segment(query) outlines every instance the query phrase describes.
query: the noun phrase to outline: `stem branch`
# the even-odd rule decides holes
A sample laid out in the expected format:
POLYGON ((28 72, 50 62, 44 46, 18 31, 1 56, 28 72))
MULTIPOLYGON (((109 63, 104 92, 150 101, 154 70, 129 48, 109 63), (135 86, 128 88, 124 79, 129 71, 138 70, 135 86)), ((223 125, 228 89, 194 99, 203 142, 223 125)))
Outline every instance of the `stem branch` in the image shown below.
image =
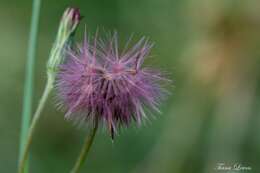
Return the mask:
POLYGON ((89 135, 88 134, 85 140, 85 142, 82 148, 78 158, 75 164, 73 170, 72 168, 71 173, 78 173, 84 162, 85 161, 91 147, 97 130, 98 126, 98 121, 96 118, 95 123, 95 124, 92 130, 89 135))
POLYGON ((23 173, 26 161, 28 156, 29 150, 29 148, 32 142, 32 138, 34 131, 36 125, 40 117, 41 113, 49 95, 49 94, 53 87, 52 85, 52 81, 48 80, 45 87, 43 94, 40 100, 39 104, 33 117, 31 125, 29 129, 28 135, 26 139, 26 141, 23 152, 22 153, 19 165, 18 172, 19 173, 23 173))

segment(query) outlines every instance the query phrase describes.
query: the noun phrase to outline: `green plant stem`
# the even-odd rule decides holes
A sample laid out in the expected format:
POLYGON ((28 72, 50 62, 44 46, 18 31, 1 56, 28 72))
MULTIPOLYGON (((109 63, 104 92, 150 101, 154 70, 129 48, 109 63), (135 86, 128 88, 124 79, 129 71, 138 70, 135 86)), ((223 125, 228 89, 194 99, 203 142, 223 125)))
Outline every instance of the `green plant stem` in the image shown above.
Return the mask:
POLYGON ((26 161, 28 156, 29 150, 29 148, 32 142, 32 138, 36 125, 39 120, 40 116, 45 104, 50 93, 53 88, 53 81, 49 80, 48 80, 45 87, 43 94, 40 100, 39 104, 33 117, 31 125, 28 132, 28 137, 27 135, 25 146, 23 152, 21 156, 21 159, 19 165, 18 171, 19 173, 23 173, 25 166, 26 161))
MULTIPOLYGON (((25 144, 25 140, 29 129, 30 121, 32 106, 33 88, 34 68, 35 55, 38 31, 39 16, 40 12, 41 0, 33 0, 32 11, 32 15, 30 27, 30 31, 28 45, 27 56, 27 60, 25 76, 24 92, 22 113, 20 143, 19 159, 21 159, 21 156, 24 149, 25 144)), ((28 162, 26 162, 26 172, 30 172, 28 170, 28 162)))
POLYGON ((91 147, 93 143, 94 138, 98 127, 98 122, 99 121, 95 120, 95 124, 89 135, 87 135, 87 136, 84 143, 78 158, 72 170, 71 169, 71 173, 78 173, 84 162, 85 161, 91 147))

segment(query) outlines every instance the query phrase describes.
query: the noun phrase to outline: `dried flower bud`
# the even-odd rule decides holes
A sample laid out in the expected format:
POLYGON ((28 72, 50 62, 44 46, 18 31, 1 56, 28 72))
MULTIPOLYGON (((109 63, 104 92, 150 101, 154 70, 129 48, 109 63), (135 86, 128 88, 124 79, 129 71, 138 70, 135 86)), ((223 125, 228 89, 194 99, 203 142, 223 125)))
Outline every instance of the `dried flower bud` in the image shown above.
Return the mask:
POLYGON ((52 48, 49 59, 47 65, 47 67, 48 79, 52 81, 53 82, 55 78, 56 74, 57 68, 61 63, 63 59, 65 50, 69 47, 72 39, 72 37, 79 23, 81 18, 80 14, 79 9, 75 8, 67 8, 64 13, 60 22, 60 23, 57 35, 56 40, 52 48))
POLYGON ((77 8, 67 8, 63 15, 61 22, 61 25, 63 25, 62 30, 63 28, 66 32, 71 33, 69 32, 74 32, 76 28, 79 23, 81 18, 79 9, 77 8))

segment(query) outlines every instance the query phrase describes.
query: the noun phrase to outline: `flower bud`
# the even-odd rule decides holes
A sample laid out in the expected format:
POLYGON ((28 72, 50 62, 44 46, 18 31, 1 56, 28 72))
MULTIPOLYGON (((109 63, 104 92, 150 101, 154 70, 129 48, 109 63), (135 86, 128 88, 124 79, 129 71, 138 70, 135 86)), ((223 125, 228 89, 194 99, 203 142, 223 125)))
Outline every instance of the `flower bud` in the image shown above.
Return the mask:
POLYGON ((64 13, 61 19, 58 31, 56 38, 56 40, 52 48, 49 59, 47 65, 47 69, 48 79, 52 82, 54 81, 56 74, 57 68, 61 63, 63 59, 65 50, 70 47, 71 41, 73 38, 73 36, 81 18, 80 14, 79 9, 75 8, 67 8, 64 13))
POLYGON ((61 24, 62 25, 63 25, 62 29, 67 30, 68 34, 70 32, 74 32, 74 31, 79 23, 81 18, 79 9, 77 8, 67 8, 62 17, 61 24))

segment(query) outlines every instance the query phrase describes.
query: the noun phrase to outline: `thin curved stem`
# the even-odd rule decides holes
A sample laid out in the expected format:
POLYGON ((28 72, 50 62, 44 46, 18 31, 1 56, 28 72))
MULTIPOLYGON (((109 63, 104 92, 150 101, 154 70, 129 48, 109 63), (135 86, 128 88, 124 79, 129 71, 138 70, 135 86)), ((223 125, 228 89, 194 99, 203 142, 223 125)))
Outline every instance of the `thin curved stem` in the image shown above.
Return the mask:
POLYGON ((34 130, 39 119, 42 111, 49 95, 53 87, 52 84, 53 83, 49 80, 48 80, 45 87, 43 94, 40 100, 39 104, 33 117, 33 119, 31 125, 29 129, 28 135, 26 139, 26 141, 23 152, 22 153, 18 169, 18 173, 23 173, 24 171, 25 164, 28 156, 30 146, 32 142, 32 138, 34 131, 34 130))
POLYGON ((72 170, 71 169, 71 173, 78 173, 84 162, 85 161, 91 147, 93 143, 94 138, 98 127, 98 122, 99 121, 95 120, 95 124, 92 130, 89 135, 88 134, 85 140, 85 142, 82 148, 78 158, 72 170))
MULTIPOLYGON (((20 155, 19 161, 18 172, 20 173, 24 173, 30 146, 32 142, 32 137, 37 123, 39 119, 44 106, 50 93, 53 88, 54 83, 57 71, 57 67, 59 66, 63 59, 63 55, 65 51, 65 48, 70 47, 73 36, 78 25, 80 20, 80 15, 78 10, 74 8, 67 8, 65 11, 61 20, 57 36, 56 41, 51 51, 48 63, 47 64, 47 74, 48 78, 43 94, 41 98, 38 106, 35 113, 30 127, 28 127, 30 122, 30 112, 26 111, 26 117, 24 116, 22 126, 26 125, 25 132, 22 128, 22 139, 20 155), (26 118, 26 123, 24 123, 24 118, 26 118)), ((30 38, 30 49, 32 46, 32 50, 29 54, 30 56, 28 65, 33 67, 33 61, 32 57, 34 53, 34 49, 33 48, 35 44, 37 25, 38 23, 38 16, 40 5, 40 0, 33 0, 33 12, 32 19, 31 30, 34 34, 31 33, 30 38)), ((29 95, 24 94, 29 98, 27 103, 23 103, 27 105, 25 106, 30 106, 27 110, 31 109, 31 96, 29 91, 29 95)), ((30 80, 30 86, 25 85, 25 88, 30 91, 32 83, 30 80)), ((33 74, 32 70, 28 72, 30 74, 29 79, 31 79, 33 74)))

